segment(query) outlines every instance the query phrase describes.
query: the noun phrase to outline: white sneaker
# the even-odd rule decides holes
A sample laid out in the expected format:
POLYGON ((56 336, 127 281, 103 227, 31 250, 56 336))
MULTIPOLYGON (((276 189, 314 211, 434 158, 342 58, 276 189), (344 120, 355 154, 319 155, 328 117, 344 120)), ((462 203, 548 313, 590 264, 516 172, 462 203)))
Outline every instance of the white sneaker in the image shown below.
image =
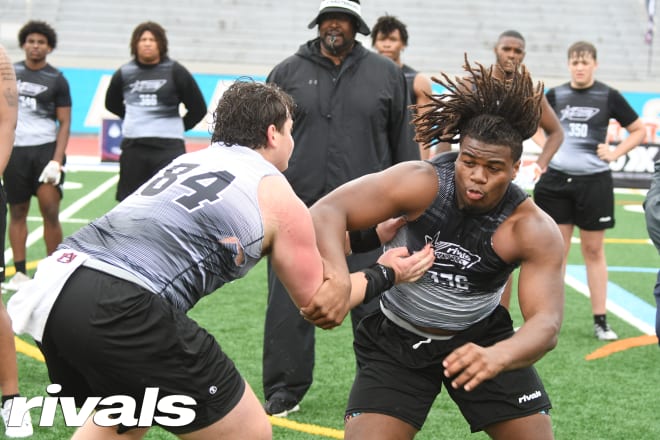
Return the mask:
POLYGON ((596 338, 602 341, 608 341, 617 340, 618 336, 611 328, 608 323, 604 326, 594 323, 594 333, 596 338))
POLYGON ((11 438, 21 438, 28 437, 33 435, 33 428, 29 411, 24 416, 21 424, 17 426, 10 426, 8 425, 10 417, 13 399, 6 401, 0 411, 4 423, 5 431, 5 436, 11 438))
POLYGON ((16 291, 27 282, 31 280, 29 276, 21 272, 17 272, 8 282, 2 283, 2 290, 7 292, 11 292, 16 291))

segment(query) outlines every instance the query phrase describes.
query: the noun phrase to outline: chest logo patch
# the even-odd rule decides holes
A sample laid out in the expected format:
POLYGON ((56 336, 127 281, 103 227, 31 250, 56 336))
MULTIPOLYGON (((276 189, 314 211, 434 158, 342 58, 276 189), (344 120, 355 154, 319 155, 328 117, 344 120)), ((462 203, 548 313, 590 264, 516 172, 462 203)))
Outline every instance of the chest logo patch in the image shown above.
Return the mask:
POLYGON ((431 243, 434 250, 435 259, 434 266, 451 267, 459 268, 464 270, 473 266, 481 260, 481 256, 477 255, 457 244, 440 240, 440 231, 434 237, 428 236, 425 237, 426 243, 431 243))
POLYGON ((568 119, 570 121, 580 122, 584 122, 588 121, 597 114, 599 113, 600 109, 593 107, 584 107, 576 106, 572 107, 567 105, 564 109, 561 110, 561 115, 560 120, 568 119))
POLYGON ((29 96, 34 97, 42 93, 48 89, 48 87, 44 85, 23 81, 17 81, 17 87, 19 95, 29 96))
POLYGON ((167 83, 167 79, 156 79, 152 80, 140 80, 133 82, 130 86, 132 93, 155 93, 167 83))

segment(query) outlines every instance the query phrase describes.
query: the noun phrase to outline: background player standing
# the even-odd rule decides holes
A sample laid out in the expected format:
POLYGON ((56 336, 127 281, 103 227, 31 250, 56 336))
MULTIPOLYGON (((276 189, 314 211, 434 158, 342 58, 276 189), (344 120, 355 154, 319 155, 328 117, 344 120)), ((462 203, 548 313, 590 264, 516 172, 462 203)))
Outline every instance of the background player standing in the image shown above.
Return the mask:
POLYGON ((178 62, 168 57, 168 42, 165 29, 158 23, 148 21, 137 25, 131 36, 130 48, 133 59, 119 68, 113 75, 106 93, 105 108, 123 120, 119 176, 116 198, 120 202, 172 160, 185 152, 184 132, 194 127, 205 116, 207 109, 202 93, 192 75, 178 62), (179 113, 180 103, 188 110, 182 118, 179 113))
POLYGON ((579 228, 580 246, 586 269, 594 323, 594 335, 600 340, 614 340, 619 338, 607 322, 606 313, 608 274, 604 243, 605 231, 614 227, 614 188, 610 164, 642 142, 646 134, 644 124, 630 105, 617 90, 595 79, 595 72, 598 66, 596 47, 591 43, 580 41, 571 45, 568 50, 568 67, 571 77, 570 81, 548 91, 546 97, 560 120, 565 134, 564 142, 552 158, 546 171, 535 186, 534 195, 535 202, 556 221, 562 234, 567 259, 571 246, 571 240, 575 226, 579 228), (629 136, 614 147, 607 143, 607 131, 611 117, 615 119, 628 131, 629 136))
POLYGON ((8 290, 16 290, 27 280, 26 263, 27 218, 31 197, 36 195, 43 220, 44 236, 47 254, 51 254, 62 240, 62 229, 59 219, 59 211, 64 175, 61 168, 65 163, 65 153, 70 133, 72 104, 69 85, 62 73, 47 62, 47 57, 57 46, 57 34, 49 24, 42 21, 30 21, 21 28, 18 35, 19 44, 25 53, 25 60, 14 64, 18 83, 19 102, 18 119, 13 151, 4 173, 5 186, 10 213, 9 236, 16 273, 4 287, 8 290))

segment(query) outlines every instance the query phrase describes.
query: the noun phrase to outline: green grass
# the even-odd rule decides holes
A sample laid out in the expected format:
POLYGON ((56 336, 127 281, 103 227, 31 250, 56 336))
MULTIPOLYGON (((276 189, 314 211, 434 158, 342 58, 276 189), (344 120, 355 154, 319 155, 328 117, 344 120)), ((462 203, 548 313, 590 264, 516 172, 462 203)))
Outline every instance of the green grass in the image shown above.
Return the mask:
MULTIPOLYGON (((606 344, 593 339, 589 299, 567 287, 565 316, 558 347, 538 362, 537 366, 553 402, 552 420, 557 439, 622 440, 660 438, 660 423, 658 419, 658 384, 660 380, 660 351, 656 344, 622 351, 601 359, 586 361, 584 357, 606 344)), ((261 399, 261 362, 264 316, 267 295, 265 263, 261 261, 247 277, 230 284, 204 299, 190 312, 190 316, 215 335, 223 348, 232 358, 257 394, 261 399)), ((315 381, 301 405, 301 411, 290 416, 289 420, 310 425, 341 430, 344 407, 355 369, 349 320, 342 327, 328 331, 317 330, 315 381)), ((468 426, 444 391, 437 400, 424 427, 416 439, 486 439, 486 434, 471 435, 468 426)), ((609 266, 657 268, 660 262, 653 246, 634 242, 606 244, 609 266)), ((622 210, 625 204, 641 204, 642 195, 617 195, 617 227, 607 233, 607 238, 635 240, 647 238, 642 214, 622 210)), ((45 365, 31 358, 19 353, 19 368, 22 393, 27 396, 45 395, 45 389, 49 382, 45 365)), ((609 279, 655 307, 652 291, 656 273, 611 272, 609 279)), ((81 189, 66 189, 62 211, 114 174, 110 173, 80 172, 67 173, 67 181, 84 183, 81 189)), ((114 187, 70 217, 91 220, 114 206, 114 187)), ((60 416, 54 428, 36 428, 34 439, 61 439, 70 437, 74 429, 65 427, 60 416)), ((282 427, 274 426, 274 438, 290 440, 315 440, 329 437, 282 427)), ((641 332, 610 313, 610 322, 622 338, 639 336, 641 332)), ((35 261, 44 256, 43 244, 40 240, 28 248, 28 260, 35 261)), ((147 434, 147 439, 170 439, 175 438, 157 427, 147 434)), ((581 264, 579 245, 573 245, 568 264, 581 264)), ((83 224, 62 222, 66 235, 74 231, 83 224)), ((515 298, 511 307, 515 322, 522 322, 515 298)), ((39 226, 41 222, 31 221, 29 225, 31 230, 39 226)), ((39 413, 34 411, 33 420, 38 421, 39 413)), ((32 216, 39 217, 34 207, 32 216)))

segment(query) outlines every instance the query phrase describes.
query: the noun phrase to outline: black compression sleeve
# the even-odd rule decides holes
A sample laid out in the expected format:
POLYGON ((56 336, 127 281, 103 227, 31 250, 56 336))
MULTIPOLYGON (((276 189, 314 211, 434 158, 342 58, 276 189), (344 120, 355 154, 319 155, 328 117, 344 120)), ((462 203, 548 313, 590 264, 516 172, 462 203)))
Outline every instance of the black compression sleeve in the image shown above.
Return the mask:
POLYGON ((395 277, 395 272, 392 268, 377 263, 362 271, 365 275, 367 279, 367 285, 364 298, 363 303, 367 303, 379 296, 385 291, 390 289, 394 285, 395 277))
POLYGON ((382 245, 376 231, 376 226, 368 229, 357 231, 350 231, 349 235, 351 251, 357 253, 367 252, 375 249, 382 245))

